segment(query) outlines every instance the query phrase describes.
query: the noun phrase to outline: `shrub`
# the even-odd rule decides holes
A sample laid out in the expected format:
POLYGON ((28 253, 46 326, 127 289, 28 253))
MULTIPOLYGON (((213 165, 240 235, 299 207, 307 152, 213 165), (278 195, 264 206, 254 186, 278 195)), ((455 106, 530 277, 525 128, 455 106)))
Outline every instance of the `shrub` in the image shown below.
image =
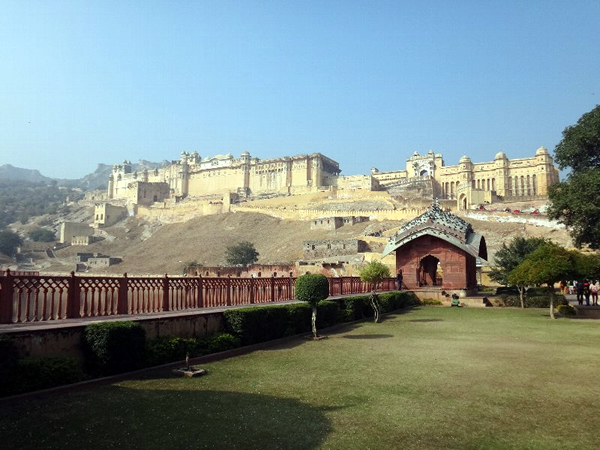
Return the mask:
POLYGON ((423 299, 422 301, 421 299, 421 304, 427 306, 438 306, 443 304, 442 301, 435 299, 423 299))
POLYGON ((366 317, 373 317, 373 310, 369 304, 367 296, 359 296, 355 297, 349 297, 341 299, 341 309, 347 311, 347 316, 352 318, 349 320, 359 320, 366 317))
POLYGON ((294 304, 286 306, 288 313, 288 327, 286 330, 285 335, 287 336, 304 333, 310 331, 310 324, 312 311, 310 306, 304 303, 302 304, 294 304))
POLYGON ((572 316, 576 315, 576 309, 572 306, 569 304, 560 304, 557 308, 558 313, 562 316, 572 316))
POLYGON ((84 332, 84 340, 83 345, 86 365, 86 369, 93 375, 107 375, 125 372, 141 368, 144 364, 146 345, 145 332, 139 323, 129 322, 107 322, 88 325, 84 332))
POLYGON ((15 388, 17 392, 26 392, 50 388, 67 384, 72 384, 83 380, 85 377, 80 367, 74 359, 66 358, 42 358, 38 359, 26 359, 19 362, 17 371, 18 379, 15 388))
POLYGON ((517 296, 519 295, 518 289, 516 287, 512 287, 503 286, 496 288, 496 295, 500 295, 517 296))
POLYGON ((285 336, 288 326, 288 312, 286 306, 268 306, 262 307, 243 308, 225 311, 224 314, 226 331, 238 337, 241 341, 241 345, 248 345, 279 338, 285 336))
MULTIPOLYGON (((339 306, 337 302, 324 300, 318 303, 317 327, 322 328, 331 326, 337 323, 337 319, 339 310, 339 306)), ((310 316, 309 318, 309 324, 310 322, 310 316)))
POLYGON ((147 364, 153 366, 184 360, 187 353, 190 357, 199 356, 203 354, 197 340, 192 338, 181 338, 164 336, 150 340, 147 344, 147 364))
POLYGON ((240 339, 236 337, 229 333, 217 333, 217 334, 210 336, 205 339, 201 341, 205 346, 207 353, 216 353, 220 352, 234 349, 240 347, 240 339))
MULTIPOLYGON (((547 288, 543 295, 529 296, 525 296, 524 299, 525 308, 548 308, 550 304, 550 298, 547 288)), ((521 307, 519 296, 509 295, 503 294, 505 295, 500 296, 500 301, 497 303, 501 306, 512 307, 521 307)), ((555 305, 563 304, 566 301, 564 295, 560 294, 555 294, 555 305)), ((532 291, 536 293, 540 291, 532 291)))
POLYGON ((12 339, 6 335, 0 335, 0 396, 13 393, 14 387, 14 383, 18 378, 16 375, 17 368, 19 360, 19 352, 12 339))
POLYGON ((304 301, 312 305, 316 304, 322 300, 325 300, 329 295, 329 283, 326 277, 321 274, 313 274, 307 273, 297 278, 295 284, 296 299, 304 301))

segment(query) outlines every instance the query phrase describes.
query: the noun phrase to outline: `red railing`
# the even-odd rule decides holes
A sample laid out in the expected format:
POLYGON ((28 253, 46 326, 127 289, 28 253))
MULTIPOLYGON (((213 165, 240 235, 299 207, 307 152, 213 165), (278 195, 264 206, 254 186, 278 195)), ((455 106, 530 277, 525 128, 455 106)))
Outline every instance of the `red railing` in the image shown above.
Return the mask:
MULTIPOLYGON (((98 317, 192 310, 201 308, 246 305, 291 300, 295 298, 295 278, 215 278, 193 277, 127 277, 106 277, 76 276, 72 272, 70 276, 16 275, 9 271, 0 277, 0 324, 51 321, 73 318, 98 317)), ((329 278, 330 296, 365 293, 370 291, 370 285, 355 277, 329 278)), ((396 289, 396 279, 387 279, 379 286, 378 290, 387 291, 396 289)))

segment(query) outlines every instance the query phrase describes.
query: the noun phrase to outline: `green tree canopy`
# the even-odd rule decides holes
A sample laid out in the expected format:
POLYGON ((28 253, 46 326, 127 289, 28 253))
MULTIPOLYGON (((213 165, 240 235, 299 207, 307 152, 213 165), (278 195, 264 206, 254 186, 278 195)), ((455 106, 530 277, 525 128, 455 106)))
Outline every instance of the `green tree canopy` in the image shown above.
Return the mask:
POLYGON ((34 241, 39 242, 51 242, 55 240, 55 236, 53 232, 47 229, 42 228, 38 228, 28 233, 29 238, 34 241))
POLYGON ((22 244, 22 240, 19 235, 9 230, 0 231, 0 252, 8 256, 13 257, 15 254, 17 248, 22 244))
POLYGON ((508 274, 508 282, 513 285, 522 285, 526 286, 547 284, 550 292, 550 315, 554 319, 554 284, 562 280, 569 279, 577 275, 577 262, 575 254, 556 244, 549 242, 545 242, 529 255, 515 268, 508 274))
POLYGON ((318 338, 318 334, 316 326, 317 310, 317 306, 320 301, 326 299, 329 295, 329 283, 326 277, 321 274, 313 274, 307 273, 297 278, 295 284, 295 295, 296 299, 304 301, 308 303, 312 306, 312 318, 311 322, 313 335, 313 338, 318 338))
POLYGON ((372 307, 374 311, 374 321, 378 323, 380 320, 380 310, 376 291, 380 283, 391 276, 389 267, 380 261, 371 261, 360 269, 359 275, 362 281, 366 282, 371 284, 371 294, 369 298, 372 307))
POLYGON ((575 172, 583 172, 593 168, 600 169, 600 105, 597 105, 595 108, 581 116, 576 125, 566 127, 563 133, 563 138, 557 145, 555 149, 555 160, 559 165, 561 169, 569 167, 575 172))
POLYGON ((259 254, 256 250, 253 243, 247 241, 243 241, 239 243, 226 248, 226 261, 228 265, 247 265, 255 263, 258 260, 259 254))
POLYGON ((561 169, 570 167, 572 170, 565 180, 550 187, 549 196, 551 203, 548 213, 551 218, 556 219, 568 227, 576 245, 580 247, 586 244, 595 249, 600 248, 600 206, 597 200, 600 196, 600 104, 593 109, 583 115, 575 125, 567 127, 563 132, 563 137, 555 149, 555 159, 561 169))
POLYGON ((493 280, 503 285, 509 285, 508 278, 508 274, 524 260, 526 256, 536 250, 542 244, 547 241, 540 238, 533 238, 515 237, 509 244, 503 243, 502 247, 497 251, 494 257, 495 265, 490 272, 489 276, 493 280))

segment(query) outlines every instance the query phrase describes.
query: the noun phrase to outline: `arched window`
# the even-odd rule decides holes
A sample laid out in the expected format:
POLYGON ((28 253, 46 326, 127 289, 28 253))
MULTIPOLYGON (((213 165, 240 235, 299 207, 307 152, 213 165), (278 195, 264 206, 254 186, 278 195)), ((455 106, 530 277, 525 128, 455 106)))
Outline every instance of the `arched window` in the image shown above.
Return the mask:
POLYGON ((526 179, 527 187, 527 195, 531 195, 531 190, 530 179, 530 175, 527 175, 527 181, 526 179))
POLYGON ((532 177, 532 193, 533 195, 537 195, 537 178, 535 174, 532 177))
POLYGON ((491 183, 492 189, 490 190, 494 191, 496 190, 495 183, 495 178, 492 178, 491 183))

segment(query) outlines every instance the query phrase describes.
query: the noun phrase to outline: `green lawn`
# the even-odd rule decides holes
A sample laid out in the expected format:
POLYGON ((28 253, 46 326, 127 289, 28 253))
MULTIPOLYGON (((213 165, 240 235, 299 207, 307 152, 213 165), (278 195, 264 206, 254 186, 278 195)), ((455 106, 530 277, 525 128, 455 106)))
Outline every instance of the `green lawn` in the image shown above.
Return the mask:
POLYGON ((329 334, 329 338, 318 342, 301 339, 251 354, 205 365, 209 375, 195 379, 172 378, 167 371, 148 377, 40 400, 29 400, 0 409, 0 447, 7 449, 101 449, 118 448, 161 449, 208 448, 231 449, 306 449, 315 448, 348 449, 530 449, 599 448, 600 436, 600 321, 549 320, 546 310, 444 308, 429 307, 386 317, 382 324, 362 323, 329 334))

